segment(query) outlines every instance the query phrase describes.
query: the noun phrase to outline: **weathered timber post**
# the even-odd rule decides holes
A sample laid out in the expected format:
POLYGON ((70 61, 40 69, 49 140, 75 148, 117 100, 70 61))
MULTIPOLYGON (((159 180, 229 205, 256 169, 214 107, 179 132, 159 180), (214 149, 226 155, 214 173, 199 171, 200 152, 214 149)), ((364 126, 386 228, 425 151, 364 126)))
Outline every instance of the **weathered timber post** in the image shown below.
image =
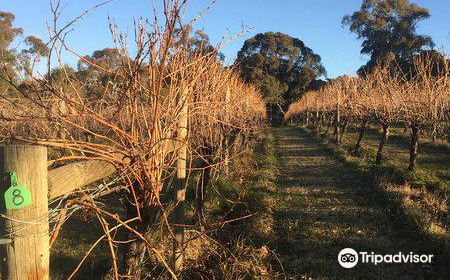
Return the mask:
POLYGON ((412 124, 411 126, 411 130, 410 149, 410 156, 408 170, 412 172, 415 168, 416 164, 416 160, 418 152, 419 144, 419 136, 420 130, 418 125, 416 124, 412 124))
POLYGON ((436 142, 437 138, 437 125, 436 121, 433 121, 432 127, 431 130, 431 138, 433 143, 436 142))
POLYGON ((316 113, 316 118, 315 127, 317 131, 320 131, 321 130, 321 126, 319 113, 318 108, 315 113, 316 113))
MULTIPOLYGON (((229 143, 230 137, 229 133, 226 133, 224 137, 224 149, 225 147, 224 156, 224 171, 227 176, 229 173, 229 152, 230 154, 229 147, 229 143)), ((225 97, 225 123, 228 124, 230 120, 229 115, 229 105, 231 93, 229 85, 226 90, 225 97)))
POLYGON ((174 200, 176 204, 174 211, 174 219, 175 227, 174 232, 175 238, 173 242, 173 265, 174 271, 177 276, 182 269, 183 263, 184 235, 185 213, 184 204, 185 198, 187 155, 187 145, 186 141, 188 121, 188 108, 187 104, 188 100, 188 92, 186 88, 182 88, 180 95, 180 102, 181 106, 177 132, 177 140, 179 147, 177 150, 177 168, 174 192, 174 200))
POLYGON ((338 146, 340 143, 339 133, 340 115, 340 101, 339 94, 338 92, 336 101, 335 118, 335 129, 334 131, 335 141, 338 146))
POLYGON ((1 271, 2 279, 15 280, 49 280, 49 240, 48 207, 47 160, 47 149, 41 146, 21 145, 7 145, 0 148, 0 171, 2 176, 1 185, 1 234, 8 237, 12 242, 1 246, 1 271), (31 206, 24 202, 28 200, 27 192, 24 188, 28 189, 31 197, 31 206), (5 193, 9 189, 14 190, 9 198, 5 198, 5 193), (9 206, 5 207, 8 199, 10 201, 9 206))
POLYGON ((437 138, 438 126, 439 121, 438 114, 438 108, 437 99, 435 99, 433 103, 433 112, 432 125, 431 138, 433 143, 436 142, 437 138))
POLYGON ((307 109, 306 111, 306 115, 305 124, 307 128, 309 124, 309 113, 307 109))

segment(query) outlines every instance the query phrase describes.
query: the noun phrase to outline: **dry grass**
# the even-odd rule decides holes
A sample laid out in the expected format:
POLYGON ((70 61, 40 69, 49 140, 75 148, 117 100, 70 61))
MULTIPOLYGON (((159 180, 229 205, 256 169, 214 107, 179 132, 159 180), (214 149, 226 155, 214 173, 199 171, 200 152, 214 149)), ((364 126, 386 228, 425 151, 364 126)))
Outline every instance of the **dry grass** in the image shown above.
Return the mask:
MULTIPOLYGON (((8 77, 2 77, 10 83, 14 91, 0 97, 0 139, 2 143, 17 141, 48 146, 51 152, 50 168, 81 160, 94 160, 107 162, 116 168, 116 174, 104 183, 115 182, 112 186, 121 202, 123 216, 119 216, 116 210, 111 211, 102 204, 99 196, 93 196, 88 190, 78 191, 57 200, 52 206, 67 208, 72 215, 75 211, 84 210, 93 214, 103 231, 97 238, 107 240, 115 279, 128 275, 140 279, 140 274, 159 266, 171 273, 169 253, 158 251, 154 234, 173 237, 175 226, 170 217, 181 201, 174 201, 171 197, 178 185, 174 177, 180 162, 187 163, 187 177, 199 171, 198 162, 207 159, 208 167, 215 172, 221 172, 223 163, 240 155, 252 140, 252 135, 262 127, 265 117, 265 105, 255 87, 244 84, 233 68, 223 66, 216 58, 219 45, 213 52, 193 51, 186 46, 177 42, 183 31, 194 23, 196 19, 184 26, 181 21, 187 1, 177 0, 173 1, 165 0, 163 4, 165 17, 163 23, 140 20, 135 22, 133 54, 130 50, 128 35, 124 33, 112 22, 111 33, 115 45, 113 49, 117 60, 115 65, 107 67, 73 51, 65 39, 65 33, 81 16, 65 26, 58 25, 62 5, 57 1, 52 6, 53 24, 49 26, 51 59, 48 66, 48 74, 55 65, 59 70, 59 76, 50 75, 38 77, 31 70, 24 78, 24 83, 20 84, 8 77), (72 75, 62 60, 67 55, 76 56, 89 70, 87 77, 72 75), (129 244, 126 259, 120 260, 125 242, 129 244), (232 135, 236 138, 243 139, 240 143, 229 141, 232 135), (128 234, 122 235, 116 233, 125 228, 128 234), (188 135, 181 138, 181 132, 186 130, 188 135), (183 155, 185 146, 187 150, 187 160, 183 155), (182 28, 181 32, 176 33, 175 28, 182 28), (139 269, 146 262, 146 269, 139 269), (187 119, 187 127, 182 123, 187 119)), ((66 220, 69 216, 62 216, 57 224, 66 220)), ((181 187, 180 194, 185 192, 187 183, 181 187)))

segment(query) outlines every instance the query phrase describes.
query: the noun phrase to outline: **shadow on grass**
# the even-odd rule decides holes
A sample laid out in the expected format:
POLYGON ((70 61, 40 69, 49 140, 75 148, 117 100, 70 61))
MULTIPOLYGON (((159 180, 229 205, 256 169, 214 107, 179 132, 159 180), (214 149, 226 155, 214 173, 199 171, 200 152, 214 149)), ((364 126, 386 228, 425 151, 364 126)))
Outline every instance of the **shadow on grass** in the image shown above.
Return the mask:
MULTIPOLYGON (((292 279, 308 278, 321 279, 445 279, 447 268, 437 247, 433 247, 429 240, 417 234, 416 230, 398 214, 398 209, 389 204, 374 184, 373 177, 370 170, 359 170, 356 164, 348 163, 334 153, 332 149, 318 143, 313 135, 292 127, 273 128, 278 150, 279 173, 277 201, 274 212, 275 224, 275 238, 272 245, 280 256, 284 267, 292 279), (374 252, 381 254, 395 254, 399 252, 407 253, 412 252, 420 254, 434 254, 438 260, 431 270, 416 264, 358 264, 354 269, 344 269, 337 263, 337 256, 340 250, 348 247, 359 251, 374 252)), ((393 145, 400 145, 394 137, 393 145)))
MULTIPOLYGON (((420 138, 420 140, 416 171, 418 173, 426 174, 430 182, 433 181, 431 188, 443 191, 450 191, 450 185, 448 184, 450 177, 450 144, 443 142, 432 142, 427 139, 420 138)), ((419 188, 428 186, 419 180, 416 181, 414 174, 407 174, 406 169, 409 162, 409 132, 405 133, 403 129, 399 129, 398 127, 394 127, 384 149, 384 162, 390 164, 394 165, 400 170, 404 171, 404 175, 412 185, 419 188)), ((363 156, 369 159, 369 161, 373 161, 381 135, 381 131, 375 127, 371 126, 368 130, 366 135, 362 143, 363 156)), ((355 144, 358 136, 358 132, 356 127, 351 126, 348 130, 341 148, 351 151, 355 144)))
MULTIPOLYGON (((51 280, 67 279, 75 269, 91 247, 104 233, 97 219, 93 213, 83 213, 77 212, 64 223, 61 229, 58 237, 51 249, 50 260, 51 280)), ((101 241, 88 257, 78 271, 73 279, 88 280, 96 280, 103 279, 112 266, 112 262, 109 247, 106 241, 101 241)), ((106 210, 115 213, 122 214, 123 210, 117 196, 113 194, 98 201, 103 203, 107 206, 106 210)), ((122 231, 117 234, 123 234, 122 231)))

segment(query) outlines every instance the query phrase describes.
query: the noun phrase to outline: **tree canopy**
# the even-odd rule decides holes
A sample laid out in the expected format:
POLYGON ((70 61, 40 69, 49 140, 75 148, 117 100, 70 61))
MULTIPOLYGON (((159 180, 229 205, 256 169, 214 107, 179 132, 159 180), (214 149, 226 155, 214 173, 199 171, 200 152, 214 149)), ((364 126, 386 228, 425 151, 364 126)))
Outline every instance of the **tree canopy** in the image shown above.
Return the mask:
POLYGON ((351 32, 356 33, 358 38, 363 40, 361 52, 363 54, 370 55, 370 59, 366 65, 362 66, 359 70, 359 74, 372 70, 379 63, 394 58, 402 66, 411 64, 414 56, 422 50, 434 46, 432 39, 429 36, 417 34, 416 29, 419 22, 430 17, 428 10, 406 0, 363 0, 360 10, 344 17, 342 23, 349 26, 351 32))
POLYGON ((34 64, 33 59, 39 61, 40 57, 47 57, 49 51, 47 46, 43 43, 41 39, 35 36, 29 36, 24 39, 24 45, 28 47, 23 49, 18 54, 16 48, 12 48, 11 45, 23 32, 22 28, 17 28, 13 26, 15 15, 9 12, 0 11, 0 95, 8 91, 10 87, 10 81, 18 80, 18 75, 20 71, 31 71, 31 68, 34 64))
POLYGON ((12 79, 16 78, 15 65, 16 67, 17 57, 14 51, 9 48, 11 44, 18 35, 22 34, 23 30, 20 28, 14 28, 13 25, 15 18, 14 14, 7 12, 0 11, 0 77, 4 77, 4 79, 0 79, 0 94, 2 94, 8 90, 9 86, 5 78, 12 79))
POLYGON ((211 44, 209 36, 202 30, 196 30, 194 33, 192 26, 188 26, 183 29, 176 29, 175 31, 177 38, 176 45, 182 45, 188 48, 192 52, 199 52, 202 54, 215 54, 217 61, 223 61, 225 57, 222 53, 218 52, 216 48, 211 44))
POLYGON ((96 71, 98 67, 105 69, 113 69, 111 70, 117 69, 120 65, 120 55, 116 48, 105 48, 100 50, 95 50, 91 55, 87 55, 80 59, 77 66, 79 72, 88 71, 96 71))
MULTIPOLYGON (((287 108, 289 104, 298 99, 310 86, 319 77, 326 74, 325 69, 321 62, 321 57, 308 48, 301 40, 279 32, 268 32, 258 34, 253 38, 246 40, 242 48, 238 53, 237 60, 237 65, 246 81, 255 85, 259 88, 268 104, 277 104, 278 107, 287 108)), ((318 85, 317 81, 314 85, 318 85)))

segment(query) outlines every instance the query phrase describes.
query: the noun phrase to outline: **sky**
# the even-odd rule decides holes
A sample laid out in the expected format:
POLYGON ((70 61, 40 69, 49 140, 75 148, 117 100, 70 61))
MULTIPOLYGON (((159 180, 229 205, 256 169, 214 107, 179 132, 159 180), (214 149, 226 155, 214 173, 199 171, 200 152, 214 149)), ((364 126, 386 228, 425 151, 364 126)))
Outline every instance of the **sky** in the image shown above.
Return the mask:
MULTIPOLYGON (((229 62, 233 61, 245 40, 261 32, 278 31, 300 39, 321 57, 330 79, 342 75, 355 75, 356 70, 367 61, 368 57, 360 55, 361 41, 357 40, 355 34, 351 34, 346 26, 341 25, 342 17, 359 9, 362 0, 217 0, 217 4, 196 22, 194 28, 204 30, 209 36, 212 43, 216 44, 221 42, 225 33, 228 37, 241 33, 244 28, 253 28, 252 31, 232 41, 221 50, 229 62)), ((67 36, 67 43, 74 51, 81 55, 91 54, 95 50, 113 46, 112 39, 109 29, 109 19, 113 19, 122 30, 133 34, 133 20, 140 17, 152 19, 154 17, 151 0, 114 0, 92 12, 76 24, 67 36)), ((33 35, 48 41, 47 23, 51 23, 50 0, 0 0, 0 10, 14 13, 16 17, 15 26, 24 28, 24 36, 33 35)), ((431 18, 420 23, 417 33, 431 35, 438 49, 450 50, 450 0, 416 0, 417 5, 430 9, 431 18)), ((61 0, 64 7, 60 22, 61 26, 104 0, 61 0)), ((187 23, 212 2, 207 0, 190 0, 184 17, 187 23)), ((78 58, 68 54, 62 59, 69 65, 75 66, 78 58)), ((158 6, 163 0, 155 0, 158 6)))

